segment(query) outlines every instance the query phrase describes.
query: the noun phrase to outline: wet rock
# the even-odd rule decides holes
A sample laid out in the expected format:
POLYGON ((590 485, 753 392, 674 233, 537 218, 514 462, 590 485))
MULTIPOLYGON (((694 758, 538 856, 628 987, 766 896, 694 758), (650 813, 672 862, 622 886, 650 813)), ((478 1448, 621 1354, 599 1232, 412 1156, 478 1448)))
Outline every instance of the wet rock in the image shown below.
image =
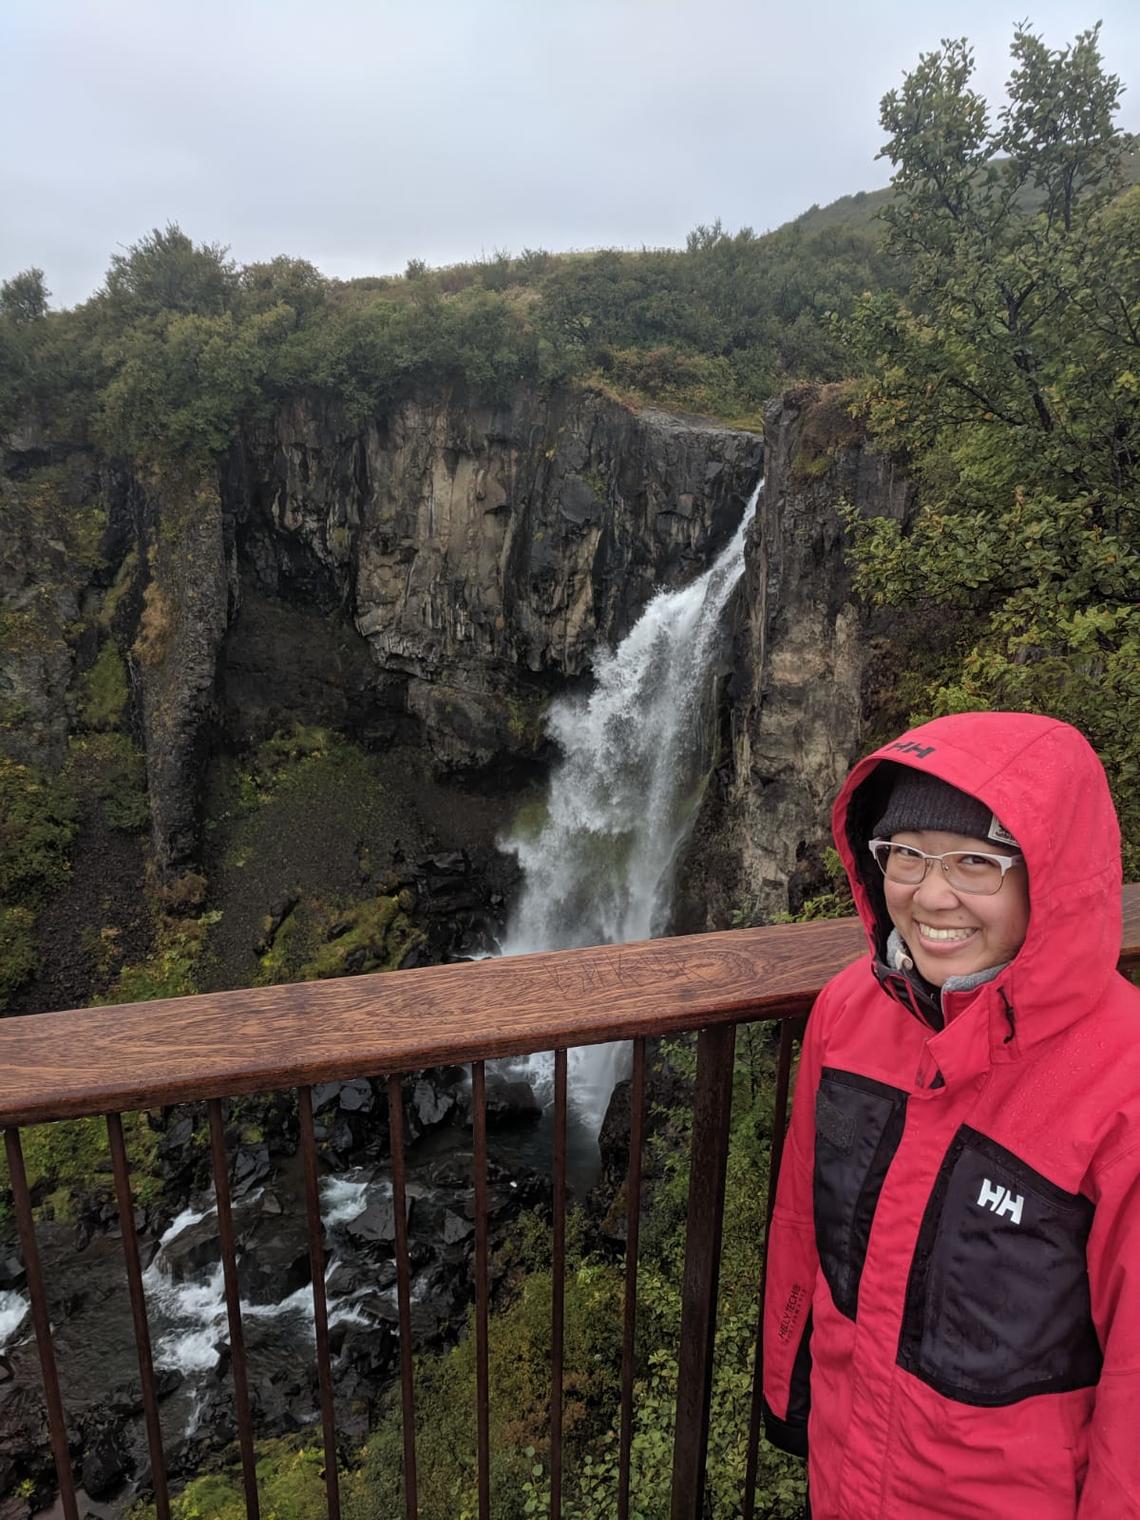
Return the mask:
POLYGON ((168 1128, 160 1133, 156 1146, 160 1173, 167 1185, 165 1190, 167 1201, 171 1204, 205 1182, 208 1171, 207 1143, 204 1114, 180 1111, 168 1128))
POLYGON ((0 1289, 11 1290, 22 1288, 26 1282, 26 1273, 22 1263, 16 1256, 10 1255, 0 1259, 0 1289))
POLYGON ((248 1245, 240 1258, 239 1269, 243 1298, 254 1304, 276 1304, 311 1282, 311 1268, 307 1242, 280 1238, 258 1239, 248 1245))
POLYGON ((412 1092, 411 1105, 416 1119, 423 1130, 429 1129, 443 1122, 456 1108, 456 1096, 445 1087, 432 1081, 425 1075, 416 1082, 412 1092))
POLYGON ((387 1324, 379 1324, 374 1326, 344 1325, 333 1379, 338 1385, 338 1391, 343 1392, 345 1383, 373 1387, 395 1364, 398 1354, 398 1341, 387 1324))
MULTIPOLYGON (((395 1208, 393 1199, 387 1198, 371 1204, 358 1216, 344 1226, 346 1232, 354 1241, 386 1245, 395 1244, 395 1208)), ((405 1218, 410 1221, 413 1211, 413 1200, 408 1196, 405 1200, 405 1218)))
POLYGON ((461 876, 466 874, 469 868, 468 857, 463 850, 454 850, 433 855, 420 862, 421 868, 430 876, 438 877, 461 876))
POLYGON ((361 1078, 348 1081, 341 1084, 338 1101, 341 1109, 347 1112, 370 1112, 373 1106, 374 1097, 372 1083, 367 1079, 361 1078))
POLYGON ((194 1276, 204 1268, 212 1265, 220 1259, 217 1216, 212 1213, 185 1228, 163 1248, 162 1262, 173 1281, 180 1282, 194 1276))
POLYGON ((429 1184, 435 1188, 464 1188, 470 1186, 473 1173, 473 1153, 469 1151, 456 1151, 443 1159, 432 1164, 426 1174, 429 1184))
POLYGON ((178 1150, 186 1145, 192 1137, 194 1130, 194 1123, 191 1115, 184 1115, 179 1118, 167 1129, 158 1142, 158 1149, 161 1154, 178 1150))
POLYGON ((264 1142, 239 1145, 234 1157, 231 1170, 231 1183, 233 1192, 236 1197, 242 1197, 269 1175, 271 1165, 268 1145, 264 1142))
POLYGON ((315 1085, 312 1089, 312 1105, 314 1114, 319 1114, 338 1101, 341 1082, 334 1081, 315 1085))
POLYGON ((348 1262, 340 1257, 325 1282, 329 1300, 340 1300, 354 1297, 366 1289, 383 1291, 393 1286, 397 1279, 397 1270, 394 1259, 390 1258, 375 1264, 368 1262, 348 1262))
POLYGON ((119 1487, 127 1475, 130 1467, 130 1458, 122 1432, 118 1430, 105 1430, 98 1434, 83 1455, 81 1467, 82 1484, 89 1496, 97 1500, 107 1497, 119 1487))
POLYGON ((465 1241, 470 1238, 474 1230, 474 1226, 472 1222, 451 1210, 447 1210, 444 1216, 442 1236, 445 1245, 452 1245, 465 1241))
MULTIPOLYGON (((120 1418, 142 1413, 144 1404, 140 1381, 136 1378, 111 1390, 106 1399, 105 1408, 107 1413, 120 1418)), ((183 1383, 183 1374, 174 1368, 155 1368, 154 1373, 156 1396, 160 1401, 172 1394, 183 1383)))
POLYGON ((55 1483, 45 1405, 38 1389, 11 1383, 0 1386, 0 1493, 9 1494, 21 1483, 31 1483, 37 1501, 47 1501, 54 1490, 55 1483))
POLYGON ((524 1123, 534 1123, 541 1119, 542 1108, 530 1084, 522 1079, 509 1079, 498 1073, 490 1073, 486 1080, 486 1112, 488 1126, 497 1126, 524 1123))

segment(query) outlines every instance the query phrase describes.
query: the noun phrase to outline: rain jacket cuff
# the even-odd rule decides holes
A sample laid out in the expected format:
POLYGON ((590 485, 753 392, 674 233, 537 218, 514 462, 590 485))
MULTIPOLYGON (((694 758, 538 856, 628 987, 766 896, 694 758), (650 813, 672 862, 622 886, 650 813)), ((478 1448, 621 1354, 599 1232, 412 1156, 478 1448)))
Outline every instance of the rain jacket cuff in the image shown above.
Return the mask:
POLYGON ((774 1413, 765 1399, 763 1405, 763 1418, 766 1437, 770 1444, 795 1456, 806 1459, 808 1454, 807 1421, 782 1420, 774 1413))

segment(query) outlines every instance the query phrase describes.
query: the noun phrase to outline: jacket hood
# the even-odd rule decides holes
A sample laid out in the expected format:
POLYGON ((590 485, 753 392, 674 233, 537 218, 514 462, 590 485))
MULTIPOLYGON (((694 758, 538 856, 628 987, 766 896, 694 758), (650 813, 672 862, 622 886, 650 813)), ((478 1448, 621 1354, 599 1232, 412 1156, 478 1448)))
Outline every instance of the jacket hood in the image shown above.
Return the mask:
MULTIPOLYGON (((882 963, 891 926, 880 874, 866 847, 873 828, 902 766, 928 773, 981 800, 1015 838, 1026 860, 1031 914, 1025 940, 1015 958, 994 981, 994 990, 1018 1011, 1018 1045, 1024 1047, 1069 1025, 1099 999, 1116 969, 1122 933, 1120 832, 1103 767, 1091 746, 1076 729, 1055 719, 1024 713, 985 712, 939 718, 904 733, 857 764, 838 795, 833 813, 833 832, 875 960, 882 963)), ((918 1012, 912 998, 901 999, 918 1012)))

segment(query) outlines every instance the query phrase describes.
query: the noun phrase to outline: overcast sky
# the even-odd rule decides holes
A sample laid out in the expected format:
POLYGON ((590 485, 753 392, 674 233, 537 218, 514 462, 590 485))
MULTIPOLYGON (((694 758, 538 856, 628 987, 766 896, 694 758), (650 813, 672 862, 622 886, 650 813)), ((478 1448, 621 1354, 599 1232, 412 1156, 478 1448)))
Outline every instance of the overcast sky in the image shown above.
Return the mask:
MULTIPOLYGON (((992 100, 1001 95, 1015 16, 988 0, 817 0, 807 5, 758 0, 260 0, 0 0, 0 278, 39 264, 59 306, 83 300, 100 284, 111 255, 155 227, 175 220, 198 241, 221 242, 243 263, 284 253, 310 259, 329 276, 399 272, 413 256, 437 265, 506 250, 675 245, 700 221, 768 230, 813 204, 887 183, 876 116, 879 97, 944 36, 968 35, 978 52, 978 82, 992 100)), ((1029 18, 1051 47, 1061 46, 1101 16, 1106 62, 1127 84, 1122 124, 1140 130, 1140 6, 1133 0, 1038 0, 1029 18)))

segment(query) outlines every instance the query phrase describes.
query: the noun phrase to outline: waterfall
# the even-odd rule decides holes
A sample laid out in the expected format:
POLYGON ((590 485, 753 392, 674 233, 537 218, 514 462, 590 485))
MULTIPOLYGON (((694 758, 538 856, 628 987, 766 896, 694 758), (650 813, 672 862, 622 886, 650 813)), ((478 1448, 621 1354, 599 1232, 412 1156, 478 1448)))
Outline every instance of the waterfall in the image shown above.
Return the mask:
MULTIPOLYGON (((521 820, 501 846, 517 855, 524 874, 521 894, 505 935, 503 954, 635 941, 663 933, 668 925, 676 863, 699 806, 711 758, 707 751, 722 611, 743 570, 745 535, 763 485, 758 483, 733 539, 705 573, 681 590, 657 592, 627 637, 613 651, 603 650, 594 661, 595 687, 588 696, 560 700, 551 706, 546 725, 562 754, 551 776, 544 815, 529 827, 521 820)), ((572 1053, 571 1072, 578 1112, 596 1133, 624 1055, 620 1046, 595 1046, 572 1053)), ((531 1065, 528 1075, 546 1088, 549 1061, 531 1065)))

